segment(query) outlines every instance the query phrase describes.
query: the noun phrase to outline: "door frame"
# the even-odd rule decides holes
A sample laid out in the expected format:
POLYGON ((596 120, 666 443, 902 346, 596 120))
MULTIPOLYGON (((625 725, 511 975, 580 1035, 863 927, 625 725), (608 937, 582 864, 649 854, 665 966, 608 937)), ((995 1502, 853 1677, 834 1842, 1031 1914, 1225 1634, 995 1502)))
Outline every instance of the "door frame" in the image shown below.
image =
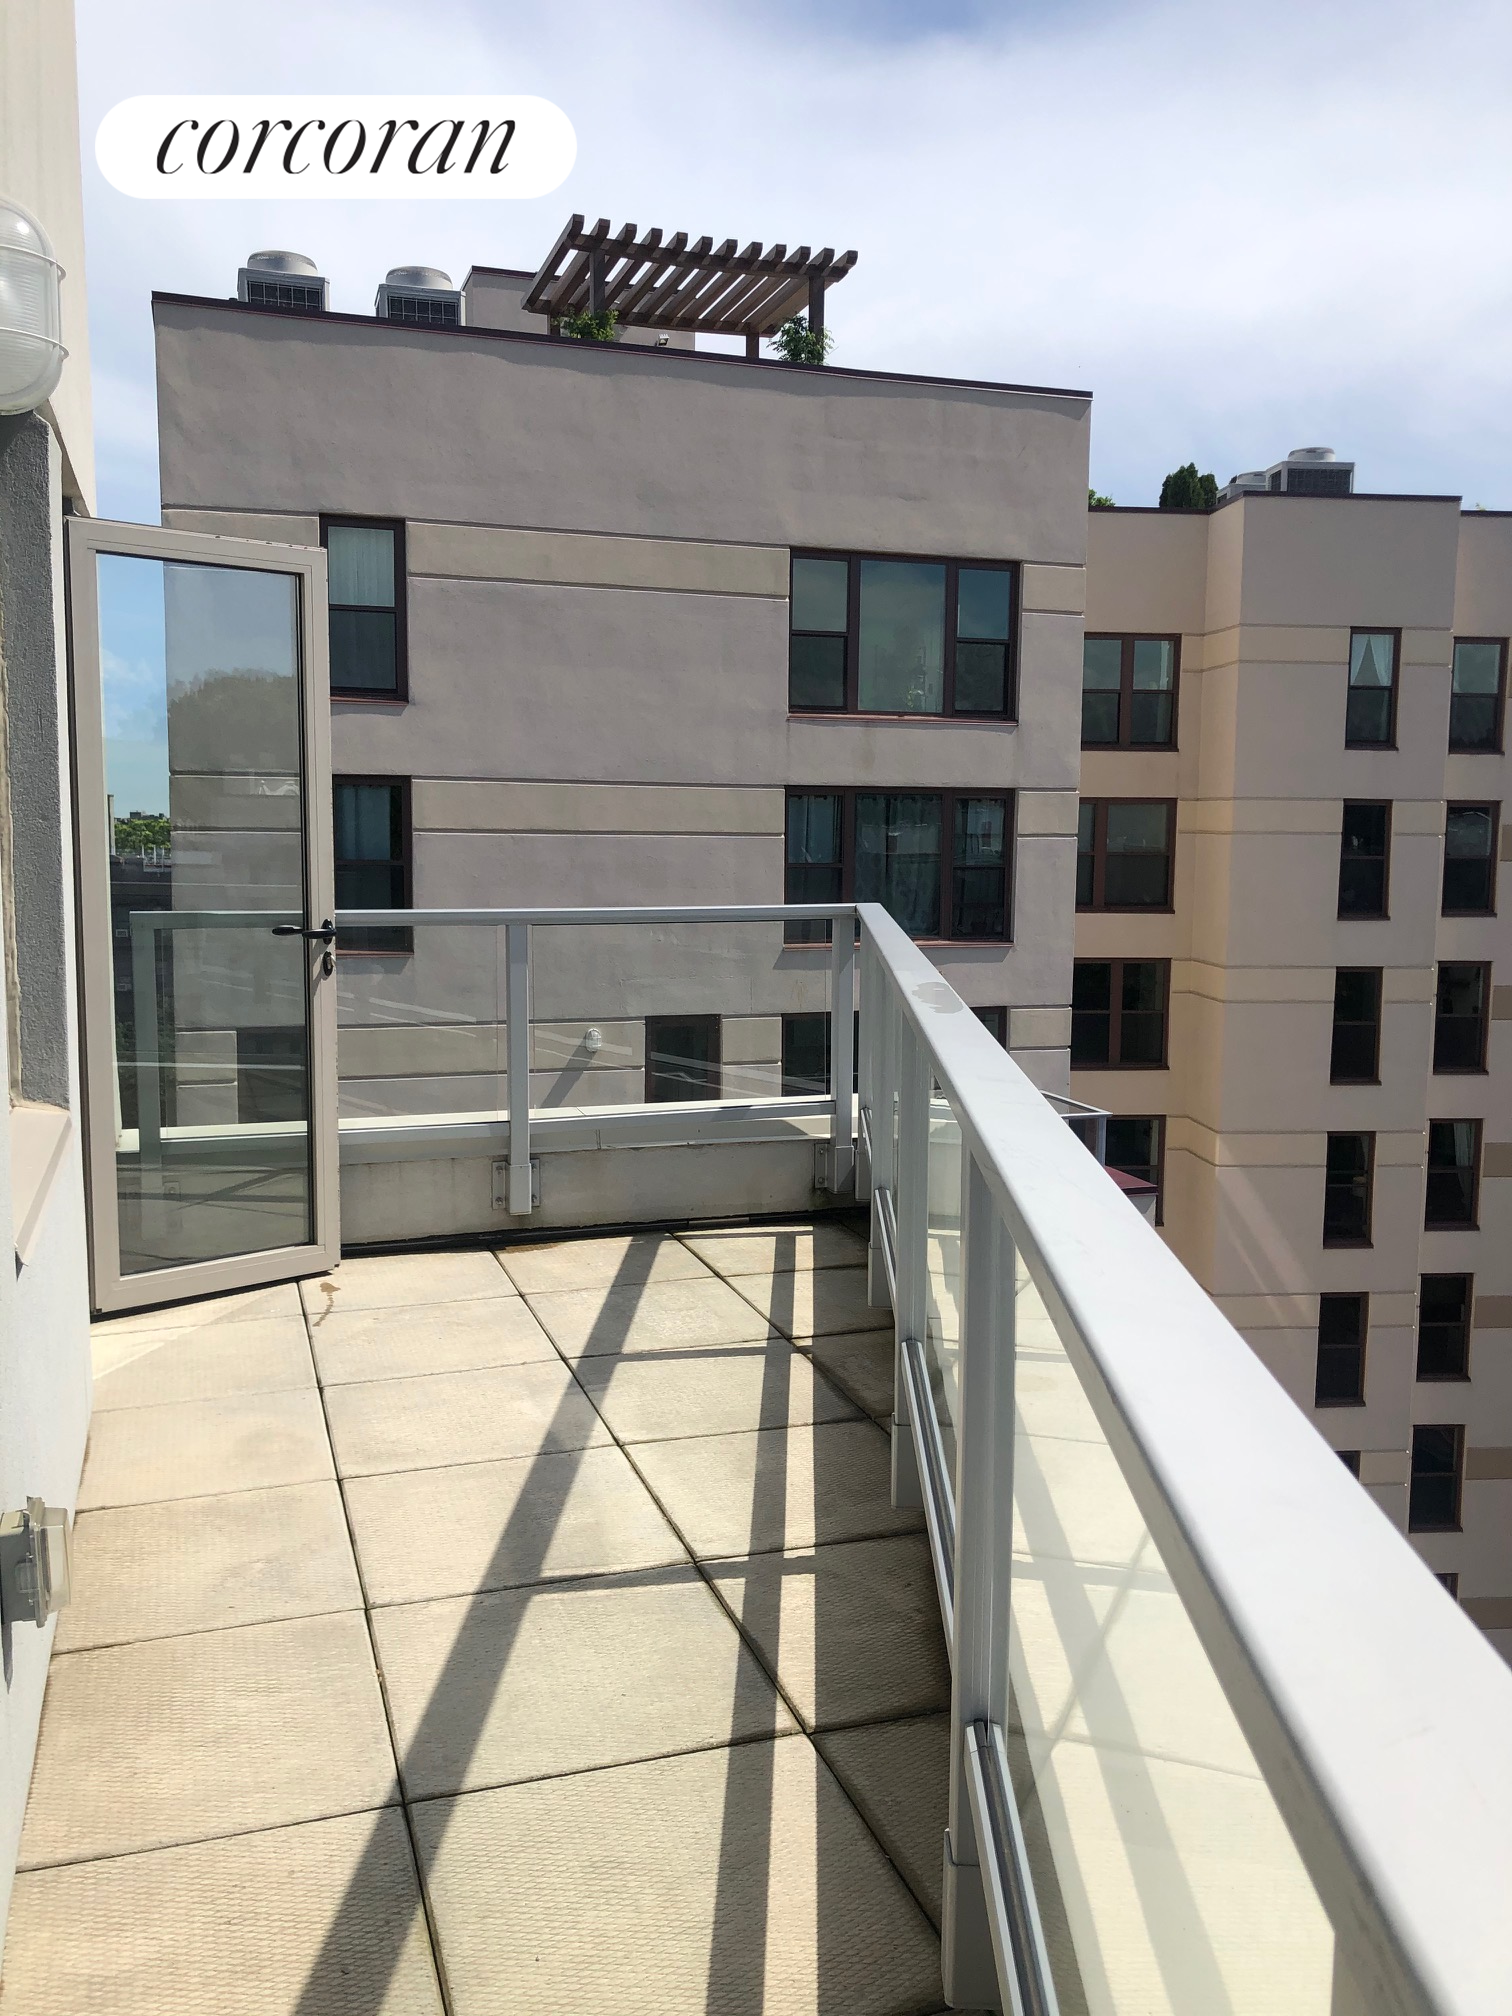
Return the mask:
POLYGON ((324 970, 323 948, 309 940, 309 1095, 312 1241, 122 1276, 116 1176, 116 1062, 105 756, 96 559, 107 554, 283 573, 297 578, 304 803, 305 926, 334 916, 326 555, 323 550, 99 519, 67 520, 68 638, 84 1153, 92 1309, 104 1314, 274 1283, 325 1271, 339 1259, 339 1156, 336 1045, 337 980, 324 970))

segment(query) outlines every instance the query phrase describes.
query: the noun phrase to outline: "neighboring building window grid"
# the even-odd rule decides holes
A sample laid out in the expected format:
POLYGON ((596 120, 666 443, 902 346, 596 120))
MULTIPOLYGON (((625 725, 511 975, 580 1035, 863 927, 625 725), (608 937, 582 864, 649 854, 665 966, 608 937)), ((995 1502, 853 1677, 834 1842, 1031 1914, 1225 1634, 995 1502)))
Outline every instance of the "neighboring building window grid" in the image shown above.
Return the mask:
POLYGON ((1330 1081, 1334 1083, 1379 1083, 1379 1055, 1383 974, 1380 968, 1344 968, 1336 971, 1330 1062, 1330 1081))
POLYGON ((1448 747, 1452 753, 1501 753, 1502 746, 1508 639, 1462 638, 1454 642, 1448 747))
POLYGON ((1323 1294, 1320 1299, 1314 1405, 1319 1406, 1356 1405, 1364 1403, 1365 1358, 1368 1327, 1368 1296, 1359 1293, 1323 1294))
POLYGON ((1391 808, 1389 803, 1347 802, 1343 805, 1338 896, 1338 917, 1383 919, 1388 913, 1391 808))
POLYGON ((1079 809, 1076 901, 1078 909, 1117 910, 1169 910, 1172 905, 1173 844, 1176 821, 1174 800, 1083 800, 1079 809))
POLYGON ((1013 718, 1016 708, 1018 569, 1012 564, 799 553, 791 561, 789 700, 791 710, 1013 718))
POLYGON ((1432 1067, 1435 1074, 1480 1074, 1486 1067, 1491 967, 1484 963, 1442 962, 1437 971, 1432 1067))
POLYGON ((1396 725, 1397 668, 1401 633, 1387 630, 1355 630, 1351 632, 1345 742, 1347 747, 1388 747, 1394 745, 1396 725))
POLYGON ((339 695, 405 697, 407 674, 405 642, 405 559, 402 527, 390 522, 322 518, 321 537, 327 553, 331 692, 339 695))
POLYGON ((1468 1379, 1473 1277, 1467 1274, 1434 1274, 1420 1276, 1416 1368, 1417 1381, 1462 1381, 1468 1379))
POLYGON ((1499 803, 1464 804, 1447 805, 1441 901, 1443 915, 1487 915, 1495 913, 1495 843, 1500 824, 1499 803))
POLYGON ((1371 1244, 1373 1168, 1375 1138, 1372 1132, 1329 1133, 1326 1148, 1323 1236, 1324 1246, 1371 1244))
POLYGON ((1477 1222, 1481 1135, 1480 1120, 1443 1120, 1429 1121, 1425 1198, 1425 1229, 1475 1229, 1477 1222))
POLYGON ((1415 1424, 1412 1433, 1408 1531, 1454 1531, 1460 1528, 1464 1440, 1463 1425, 1415 1424))
POLYGON ((1082 747, 1166 748, 1175 746, 1180 637, 1089 635, 1084 640, 1082 715, 1082 747))
MULTIPOLYGON (((916 940, 1005 941, 1011 933, 1012 798, 953 793, 848 791, 788 793, 785 901, 794 902, 878 901, 916 940)), ((827 943, 830 933, 827 922, 799 922, 787 926, 788 943, 827 943)))
MULTIPOLYGON (((408 909, 411 905, 411 842, 408 779, 338 777, 333 779, 334 873, 335 900, 338 909, 408 909)), ((342 930, 338 949, 374 953, 408 953, 412 948, 412 931, 407 927, 364 927, 342 930)))
POLYGON ((1162 1068, 1166 1065, 1170 961, 1078 961, 1074 963, 1070 1062, 1073 1068, 1162 1068))

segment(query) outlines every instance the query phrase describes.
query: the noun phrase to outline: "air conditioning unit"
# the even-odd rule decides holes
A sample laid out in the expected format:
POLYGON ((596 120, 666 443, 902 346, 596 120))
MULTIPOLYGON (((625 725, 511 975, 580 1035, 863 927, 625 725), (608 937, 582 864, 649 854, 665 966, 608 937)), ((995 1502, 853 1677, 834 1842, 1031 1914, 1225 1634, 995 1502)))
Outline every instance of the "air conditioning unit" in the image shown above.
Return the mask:
POLYGON ((377 291, 375 313, 379 319, 425 327, 460 327, 464 320, 463 297, 461 291, 452 287, 450 276, 439 269, 420 266, 392 268, 377 291))
POLYGON ((1338 460, 1333 449, 1321 445, 1294 449, 1284 460, 1265 469, 1248 471, 1232 477, 1221 493, 1222 502, 1244 495, 1262 493, 1336 497, 1352 495, 1355 464, 1338 460))
POLYGON ((245 304, 291 312, 327 312, 329 305, 327 280, 319 274, 313 261, 304 255, 291 251, 267 250, 252 253, 238 274, 238 299, 245 304))

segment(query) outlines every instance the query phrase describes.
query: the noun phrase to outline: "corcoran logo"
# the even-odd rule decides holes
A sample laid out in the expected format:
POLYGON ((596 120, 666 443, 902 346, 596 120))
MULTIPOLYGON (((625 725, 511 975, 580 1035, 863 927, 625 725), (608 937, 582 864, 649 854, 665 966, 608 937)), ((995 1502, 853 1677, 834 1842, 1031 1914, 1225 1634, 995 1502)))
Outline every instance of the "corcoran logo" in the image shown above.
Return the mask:
POLYGON ((132 197, 185 199, 426 199, 529 198, 548 194, 565 180, 576 158, 576 137, 567 116, 550 101, 530 96, 138 96, 116 105, 101 122, 96 139, 96 160, 111 186, 132 197))

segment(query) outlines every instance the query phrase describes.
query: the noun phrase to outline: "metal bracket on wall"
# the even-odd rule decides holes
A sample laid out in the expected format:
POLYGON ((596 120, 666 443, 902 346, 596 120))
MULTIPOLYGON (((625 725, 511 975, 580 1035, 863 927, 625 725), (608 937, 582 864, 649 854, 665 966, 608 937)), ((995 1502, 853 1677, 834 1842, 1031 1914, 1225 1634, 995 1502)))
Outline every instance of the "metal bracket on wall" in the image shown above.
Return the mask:
MULTIPOLYGON (((492 1192, 491 1199, 492 1209, 497 1213, 510 1214, 510 1165, 507 1158, 495 1158, 491 1163, 492 1192)), ((530 1178, 531 1210, 539 1208, 541 1201, 541 1165, 539 1157, 532 1157, 529 1162, 530 1178)))
POLYGON ((71 1522, 67 1509, 47 1506, 41 1498, 29 1498, 23 1510, 0 1514, 0 1620, 7 1624, 33 1622, 40 1628, 71 1599, 71 1522))

